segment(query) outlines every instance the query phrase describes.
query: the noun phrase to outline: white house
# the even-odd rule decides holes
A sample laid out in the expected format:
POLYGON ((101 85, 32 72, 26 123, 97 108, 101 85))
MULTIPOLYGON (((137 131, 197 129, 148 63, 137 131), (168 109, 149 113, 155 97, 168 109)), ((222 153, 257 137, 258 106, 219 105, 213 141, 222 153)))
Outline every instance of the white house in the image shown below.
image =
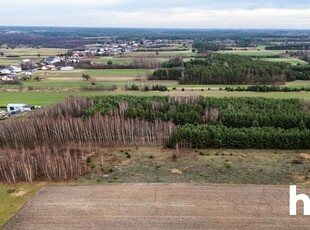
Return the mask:
POLYGON ((30 63, 32 61, 29 59, 26 59, 22 60, 22 63, 27 64, 25 63, 30 63))
POLYGON ((49 65, 51 65, 59 62, 62 60, 58 57, 50 57, 46 59, 45 60, 44 62, 49 65))
POLYGON ((66 67, 61 67, 61 69, 59 70, 66 71, 70 71, 74 70, 74 67, 68 66, 64 66, 66 67))

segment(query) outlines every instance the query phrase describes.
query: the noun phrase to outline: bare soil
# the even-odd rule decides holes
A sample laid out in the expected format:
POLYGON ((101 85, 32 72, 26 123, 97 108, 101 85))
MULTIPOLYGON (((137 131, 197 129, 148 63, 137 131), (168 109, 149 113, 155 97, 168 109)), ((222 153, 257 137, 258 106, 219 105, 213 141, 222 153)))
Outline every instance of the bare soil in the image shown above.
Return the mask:
MULTIPOLYGON (((231 229, 310 229, 310 216, 304 217, 301 214, 301 206, 298 207, 299 215, 295 217, 289 216, 289 186, 279 187, 263 186, 203 185, 181 184, 119 184, 121 185, 46 187, 40 190, 30 202, 4 227, 5 230, 34 229, 38 230, 59 229, 144 229, 231 229)), ((298 189, 298 193, 305 193, 310 194, 310 188, 306 189, 298 189)))

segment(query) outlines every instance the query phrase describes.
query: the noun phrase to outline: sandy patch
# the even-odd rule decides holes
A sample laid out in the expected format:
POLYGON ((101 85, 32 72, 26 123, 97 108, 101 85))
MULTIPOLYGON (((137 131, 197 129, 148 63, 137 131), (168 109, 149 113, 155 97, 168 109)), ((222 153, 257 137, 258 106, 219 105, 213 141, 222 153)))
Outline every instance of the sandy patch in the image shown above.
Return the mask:
POLYGON ((177 174, 181 175, 184 173, 180 170, 175 168, 174 169, 170 169, 171 173, 173 174, 177 174))
POLYGON ((309 154, 304 153, 300 154, 300 157, 303 159, 310 159, 310 154, 309 154))

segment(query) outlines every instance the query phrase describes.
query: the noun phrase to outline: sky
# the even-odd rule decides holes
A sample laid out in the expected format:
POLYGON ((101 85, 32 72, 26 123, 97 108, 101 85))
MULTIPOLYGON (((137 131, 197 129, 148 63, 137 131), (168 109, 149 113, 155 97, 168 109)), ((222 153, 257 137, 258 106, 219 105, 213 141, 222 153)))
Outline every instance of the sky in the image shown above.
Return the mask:
POLYGON ((106 27, 131 27, 154 28, 200 28, 204 29, 215 28, 229 28, 233 29, 240 28, 267 29, 310 29, 310 0, 251 0, 182 0, 84 0, 1 0, 0 11, 0 25, 5 26, 61 26, 106 27))

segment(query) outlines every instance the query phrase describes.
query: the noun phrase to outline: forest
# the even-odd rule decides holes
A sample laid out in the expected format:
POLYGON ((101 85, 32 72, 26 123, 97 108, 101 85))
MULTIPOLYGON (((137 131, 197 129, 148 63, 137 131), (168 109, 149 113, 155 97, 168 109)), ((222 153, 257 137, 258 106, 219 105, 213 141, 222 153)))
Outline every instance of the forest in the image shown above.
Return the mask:
POLYGON ((228 50, 232 50, 232 48, 229 48, 224 45, 211 43, 209 42, 196 42, 194 43, 193 43, 192 47, 198 51, 199 52, 213 51, 228 50))
MULTIPOLYGON (((266 61, 253 60, 252 58, 237 55, 217 54, 210 54, 203 58, 198 58, 184 63, 184 69, 180 69, 180 67, 171 66, 174 68, 162 68, 155 71, 153 75, 153 79, 168 80, 179 80, 179 84, 252 84, 250 85, 259 84, 282 84, 287 81, 296 80, 297 71, 293 71, 287 63, 273 63, 266 61)), ((169 66, 168 63, 163 65, 169 66)))
POLYGON ((187 125, 224 127, 235 131, 242 132, 255 127, 259 132, 265 128, 289 131, 296 128, 305 134, 310 127, 309 103, 295 99, 238 98, 181 97, 155 96, 139 97, 138 96, 125 96, 104 96, 88 98, 71 98, 57 105, 34 114, 25 120, 16 120, 0 123, 0 147, 15 147, 17 143, 22 146, 28 146, 33 147, 41 143, 53 143, 62 144, 71 142, 86 143, 104 143, 109 145, 120 144, 126 144, 160 145, 166 142, 180 127, 187 125))
POLYGON ((306 101, 294 99, 238 98, 213 98, 198 96, 177 97, 159 96, 146 96, 142 97, 121 95, 123 96, 72 97, 56 105, 34 112, 24 119, 14 119, 0 123, 0 146, 3 152, 9 152, 0 158, 0 180, 12 183, 19 181, 33 181, 38 178, 43 178, 53 181, 65 180, 75 178, 85 173, 87 161, 87 150, 83 147, 90 146, 94 147, 133 146, 160 146, 179 149, 196 148, 228 148, 243 149, 247 148, 268 149, 310 149, 310 104, 306 101))

